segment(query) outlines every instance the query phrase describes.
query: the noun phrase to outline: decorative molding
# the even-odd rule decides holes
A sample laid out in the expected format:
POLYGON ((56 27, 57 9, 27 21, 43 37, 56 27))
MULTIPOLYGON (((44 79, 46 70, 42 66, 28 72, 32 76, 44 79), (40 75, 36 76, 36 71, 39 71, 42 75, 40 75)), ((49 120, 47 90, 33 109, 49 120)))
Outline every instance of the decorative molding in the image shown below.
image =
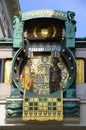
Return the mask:
POLYGON ((12 49, 0 49, 0 59, 12 58, 12 49))
POLYGON ((24 13, 22 13, 22 20, 33 19, 31 18, 36 18, 41 17, 39 18, 44 17, 48 17, 57 18, 62 20, 66 20, 67 18, 67 14, 65 12, 59 11, 54 10, 42 9, 43 10, 31 11, 24 13))

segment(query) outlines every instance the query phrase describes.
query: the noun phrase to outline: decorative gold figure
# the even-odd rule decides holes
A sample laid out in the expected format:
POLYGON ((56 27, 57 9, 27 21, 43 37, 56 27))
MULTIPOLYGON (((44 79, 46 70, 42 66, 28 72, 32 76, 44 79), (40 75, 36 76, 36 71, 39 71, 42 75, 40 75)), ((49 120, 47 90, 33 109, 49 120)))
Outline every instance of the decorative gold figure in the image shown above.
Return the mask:
POLYGON ((33 79, 34 76, 32 75, 35 73, 30 72, 30 68, 27 66, 24 67, 21 77, 22 83, 23 87, 24 85, 24 89, 26 89, 32 91, 33 79))

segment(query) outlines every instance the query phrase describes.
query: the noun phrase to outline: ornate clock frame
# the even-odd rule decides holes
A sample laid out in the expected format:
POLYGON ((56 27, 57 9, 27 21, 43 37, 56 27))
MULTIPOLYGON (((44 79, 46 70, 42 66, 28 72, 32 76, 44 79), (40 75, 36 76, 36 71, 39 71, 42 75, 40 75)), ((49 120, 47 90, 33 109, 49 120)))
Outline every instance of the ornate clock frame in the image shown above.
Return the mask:
MULTIPOLYGON (((63 120, 63 116, 68 117, 79 117, 79 102, 70 100, 64 101, 64 99, 68 99, 68 98, 72 99, 76 97, 75 92, 76 94, 76 87, 75 89, 76 83, 75 84, 76 72, 76 64, 74 52, 75 46, 75 37, 76 23, 74 19, 75 13, 70 11, 66 12, 57 11, 49 10, 37 10, 39 11, 34 11, 26 13, 24 13, 19 17, 15 16, 14 18, 13 25, 14 29, 13 46, 14 51, 13 52, 12 68, 11 72, 12 76, 12 83, 11 81, 12 86, 11 97, 9 98, 16 99, 22 98, 24 100, 22 101, 13 101, 7 102, 6 110, 7 114, 7 117, 12 116, 21 116, 22 114, 22 118, 24 121, 33 120, 38 120, 42 121, 53 120, 61 121, 63 120), (37 19, 39 20, 44 18, 47 19, 56 19, 62 21, 63 21, 64 25, 63 27, 65 32, 60 38, 57 36, 55 38, 56 30, 53 26, 54 34, 51 33, 50 32, 48 36, 48 29, 44 28, 40 30, 38 35, 37 33, 36 35, 37 27, 34 28, 35 32, 33 32, 33 37, 36 37, 36 39, 31 39, 27 37, 23 37, 24 28, 25 22, 32 20, 37 19), (58 58, 59 58, 59 63, 58 65, 61 70, 62 78, 61 77, 60 87, 58 90, 52 93, 49 93, 49 67, 52 66, 52 61, 53 57, 58 58), (36 65, 31 65, 29 61, 29 70, 31 67, 31 73, 29 74, 32 74, 32 70, 34 70, 35 75, 35 79, 33 85, 37 87, 38 84, 39 88, 38 93, 36 89, 33 91, 26 87, 22 78, 22 73, 25 67, 25 64, 27 67, 27 61, 28 61, 32 60, 32 64, 36 61, 38 62, 36 65), (38 44, 39 41, 47 44, 47 42, 51 42, 51 44, 52 44, 53 39, 56 43, 56 52, 58 52, 58 54, 55 53, 55 47, 53 52, 50 44, 49 46, 51 51, 47 50, 49 51, 43 50, 46 48, 46 44, 44 49, 43 47, 37 49, 37 47, 33 48, 29 48, 30 44, 30 42, 32 43, 37 42, 34 44, 38 44), (44 63, 41 61, 43 57, 49 57, 49 61, 48 58, 44 63), (42 71, 37 71, 38 68, 42 69, 42 71), (35 56, 35 51, 38 55, 39 56, 35 56), (47 81, 43 79, 46 77, 47 81), (44 52, 46 54, 41 54, 44 52), (47 91, 43 91, 43 89, 45 90, 47 91), (46 37, 49 36, 49 38, 46 37)), ((29 80, 28 78, 27 78, 30 84, 32 79, 30 78, 28 73, 29 80)), ((28 70, 26 68, 26 75, 28 70)))

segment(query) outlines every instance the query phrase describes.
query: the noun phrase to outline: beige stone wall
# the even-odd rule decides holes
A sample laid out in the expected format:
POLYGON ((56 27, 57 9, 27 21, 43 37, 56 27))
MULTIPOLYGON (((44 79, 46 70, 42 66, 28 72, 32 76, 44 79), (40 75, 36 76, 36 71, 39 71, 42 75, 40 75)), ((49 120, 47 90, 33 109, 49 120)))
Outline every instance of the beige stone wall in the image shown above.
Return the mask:
POLYGON ((11 92, 11 87, 10 83, 5 84, 7 83, 0 83, 0 100, 5 99, 9 97, 11 92))

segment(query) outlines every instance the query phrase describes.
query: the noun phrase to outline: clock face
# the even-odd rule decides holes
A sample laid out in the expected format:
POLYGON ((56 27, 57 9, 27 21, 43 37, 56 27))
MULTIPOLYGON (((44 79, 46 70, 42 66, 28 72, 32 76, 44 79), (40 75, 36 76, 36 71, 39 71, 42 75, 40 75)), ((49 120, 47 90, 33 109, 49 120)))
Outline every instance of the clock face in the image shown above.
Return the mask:
MULTIPOLYGON (((46 55, 44 56, 34 56, 34 58, 30 58, 24 63, 26 64, 22 66, 22 70, 20 76, 20 80, 22 84, 23 88, 24 90, 24 88, 28 90, 33 93, 40 95, 46 95, 50 94, 49 88, 50 80, 50 69, 53 65, 52 61, 52 57, 50 56, 46 56, 46 55)), ((59 69, 60 67, 61 73, 61 79, 59 83, 60 85, 67 81, 69 74, 66 66, 61 59, 59 63, 58 64, 59 69)), ((56 75, 58 75, 57 73, 56 75)))

